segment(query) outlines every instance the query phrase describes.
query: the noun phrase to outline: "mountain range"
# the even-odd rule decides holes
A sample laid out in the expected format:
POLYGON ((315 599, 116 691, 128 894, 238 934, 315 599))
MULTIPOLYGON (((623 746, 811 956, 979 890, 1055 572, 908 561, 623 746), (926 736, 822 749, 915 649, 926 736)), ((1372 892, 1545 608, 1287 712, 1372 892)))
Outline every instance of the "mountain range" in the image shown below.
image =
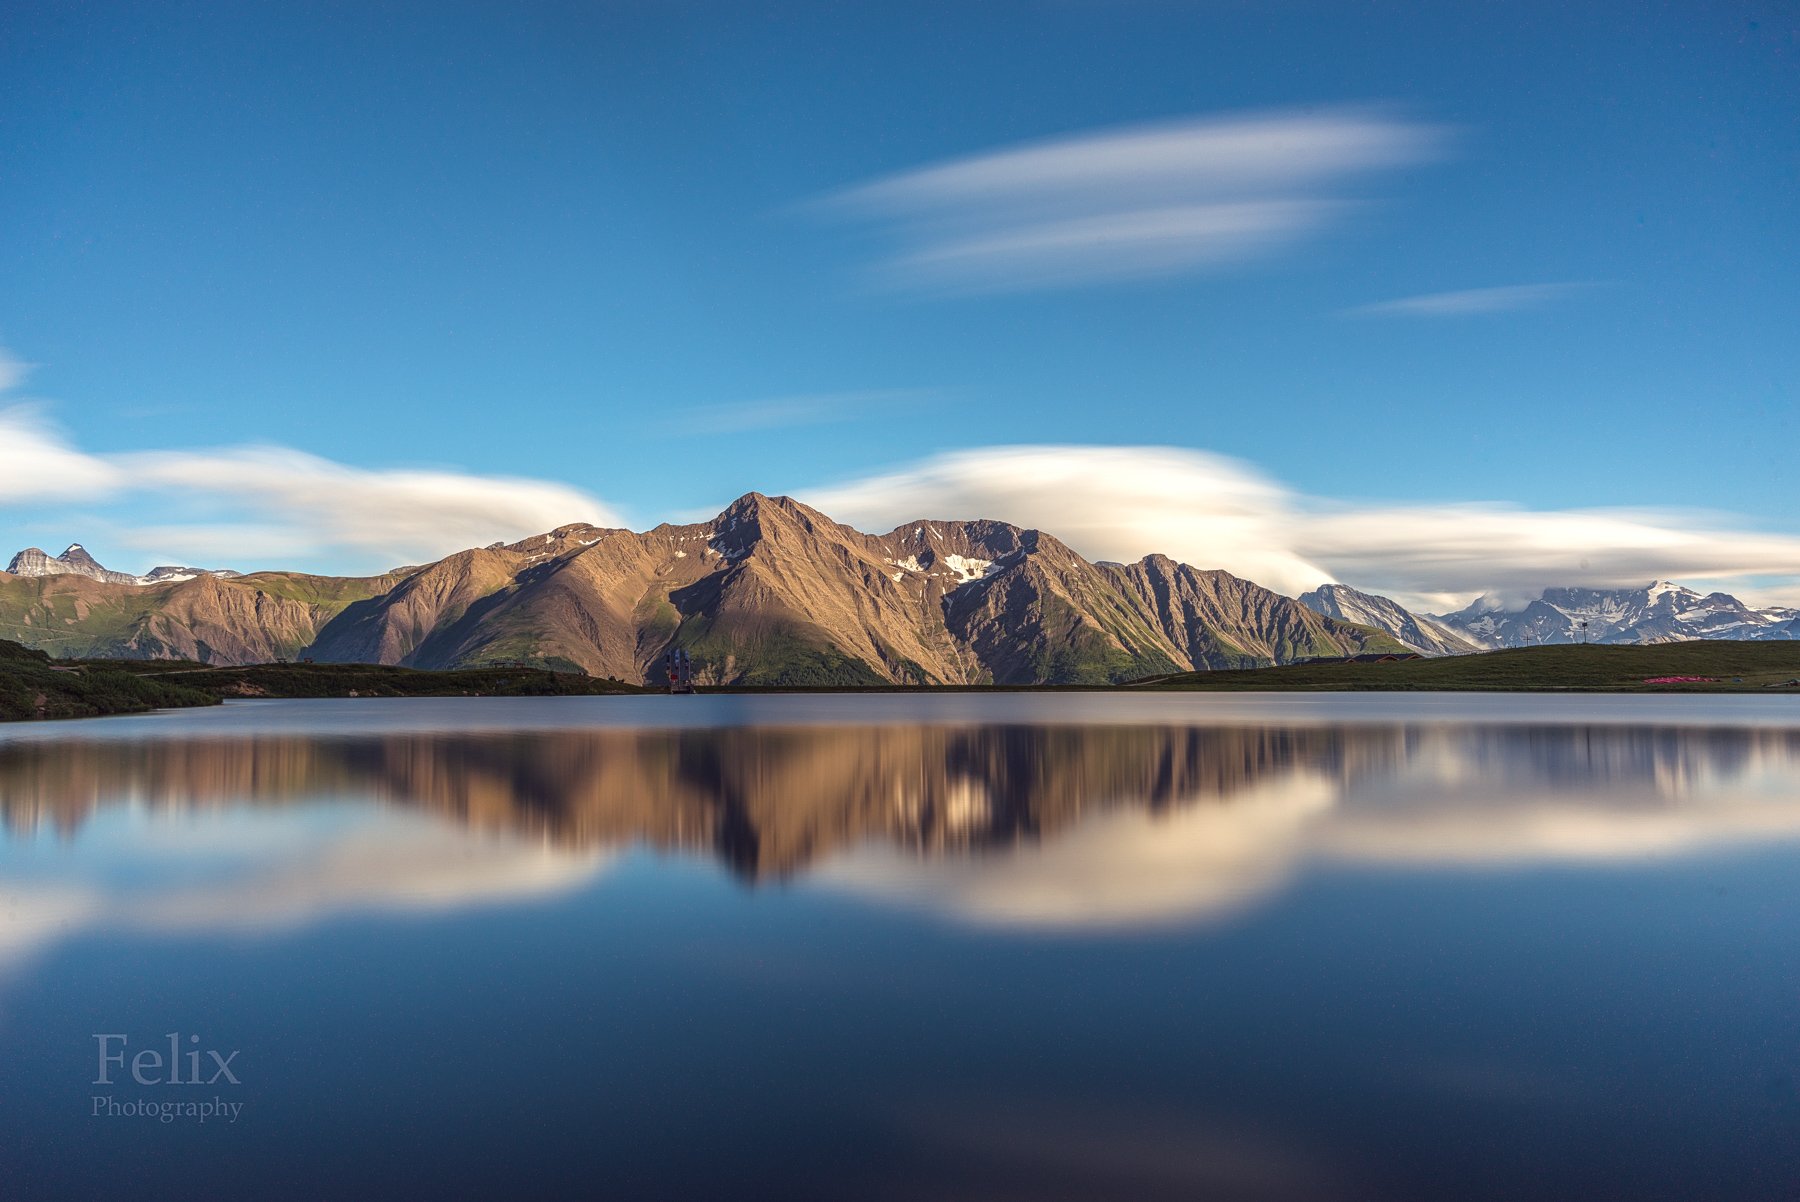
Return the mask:
POLYGON ((1632 589, 1551 588, 1524 604, 1510 607, 1486 596, 1460 611, 1433 620, 1483 649, 1557 643, 1587 642, 1640 644, 1701 639, 1767 640, 1800 638, 1800 610, 1781 607, 1755 608, 1726 593, 1703 594, 1665 580, 1632 589))
POLYGON ((110 583, 139 586, 182 581, 205 575, 227 578, 241 575, 235 571, 166 565, 152 568, 150 572, 141 576, 105 569, 79 542, 69 545, 60 555, 52 557, 38 547, 27 548, 14 555, 6 570, 10 574, 29 577, 74 575, 110 583))
POLYGON ((1204 571, 1155 554, 1132 564, 1090 563, 1049 534, 993 521, 917 521, 880 535, 861 533, 791 499, 750 493, 709 521, 642 532, 572 524, 519 542, 464 550, 433 563, 366 578, 208 571, 155 580, 107 572, 76 546, 58 558, 20 553, 22 571, 0 578, 0 635, 65 656, 178 657, 228 665, 293 657, 438 668, 515 661, 657 683, 667 650, 686 648, 700 683, 770 684, 997 683, 1103 683, 1172 672, 1404 649, 1387 633, 1332 618, 1224 571, 1204 571))
POLYGON ((1287 663, 1309 658, 1410 650, 1434 656, 1548 642, 1655 642, 1694 638, 1800 638, 1800 611, 1753 608, 1723 593, 1705 595, 1664 581, 1635 590, 1552 589, 1519 608, 1485 598, 1452 615, 1418 614, 1385 597, 1330 583, 1293 600, 1233 575, 1151 555, 1131 564, 1089 561, 1049 534, 994 521, 916 520, 884 534, 865 534, 789 498, 750 493, 709 521, 639 532, 577 524, 365 578, 162 566, 143 576, 106 570, 77 543, 55 558, 34 547, 18 553, 0 580, 0 635, 61 656, 175 657, 229 665, 295 658, 441 668, 511 661, 659 684, 666 652, 687 649, 700 684, 1104 683, 1174 672, 1287 663))
POLYGON ((1341 621, 1369 626, 1384 631, 1408 647, 1427 656, 1464 654, 1484 649, 1484 645, 1448 627, 1441 619, 1413 613, 1389 598, 1367 593, 1342 584, 1327 584, 1303 594, 1298 598, 1301 603, 1324 615, 1341 621))

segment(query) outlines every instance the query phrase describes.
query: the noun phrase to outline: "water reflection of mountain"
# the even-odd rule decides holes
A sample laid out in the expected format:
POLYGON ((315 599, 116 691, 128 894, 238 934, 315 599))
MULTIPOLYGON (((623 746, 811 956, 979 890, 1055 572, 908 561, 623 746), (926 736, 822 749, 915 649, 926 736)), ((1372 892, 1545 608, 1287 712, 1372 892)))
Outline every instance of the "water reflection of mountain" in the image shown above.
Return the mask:
POLYGON ((1763 772, 1800 782, 1800 731, 1560 726, 1131 727, 1038 726, 749 728, 340 737, 294 737, 0 745, 0 814, 12 830, 75 829, 98 807, 128 802, 166 810, 280 805, 335 797, 374 798, 458 821, 582 848, 632 843, 711 852, 748 879, 791 874, 836 850, 872 841, 926 857, 956 849, 996 849, 1048 840, 1094 811, 1128 809, 1157 813, 1223 805, 1296 779, 1325 783, 1346 820, 1362 810, 1377 826, 1413 806, 1489 811, 1548 797, 1601 810, 1655 811, 1710 783, 1753 780, 1763 772))

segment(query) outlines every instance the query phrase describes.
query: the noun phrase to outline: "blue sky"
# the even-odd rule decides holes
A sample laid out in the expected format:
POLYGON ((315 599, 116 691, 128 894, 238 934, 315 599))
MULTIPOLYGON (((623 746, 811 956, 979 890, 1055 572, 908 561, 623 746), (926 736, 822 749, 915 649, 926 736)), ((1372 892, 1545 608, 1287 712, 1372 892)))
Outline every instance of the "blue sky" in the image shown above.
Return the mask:
MULTIPOLYGON (((457 546, 483 523, 400 516, 420 536, 383 540, 296 514, 334 481, 372 506, 457 492, 457 473, 541 482, 488 509, 503 528, 556 512, 641 526, 704 510, 750 488, 852 500, 858 520, 906 519, 869 491, 949 506, 980 501, 1035 520, 1029 498, 942 486, 944 456, 1000 446, 1151 447, 1194 453, 1190 468, 1269 484, 1286 510, 1425 515, 1496 504, 1529 520, 1606 506, 1697 547, 1744 535, 1743 551, 1583 567, 1588 526, 1522 545, 1552 577, 1664 570, 1785 590, 1800 566, 1790 475, 1800 363, 1800 20, 1784 5, 1126 3, 686 4, 499 6, 10 5, 0 51, 0 343, 11 351, 12 446, 65 453, 80 484, 0 479, 0 536, 18 545, 79 540, 124 568, 167 557, 350 570, 457 546), (229 480, 306 466, 308 485, 236 504, 175 478, 219 471, 229 480)), ((1445 597, 1483 586, 1440 546, 1430 563, 1351 556, 1364 584, 1445 597)), ((1181 548, 1205 566, 1243 564, 1202 505, 1181 548)), ((1143 532, 1092 540, 1096 554, 1137 551, 1143 532)))

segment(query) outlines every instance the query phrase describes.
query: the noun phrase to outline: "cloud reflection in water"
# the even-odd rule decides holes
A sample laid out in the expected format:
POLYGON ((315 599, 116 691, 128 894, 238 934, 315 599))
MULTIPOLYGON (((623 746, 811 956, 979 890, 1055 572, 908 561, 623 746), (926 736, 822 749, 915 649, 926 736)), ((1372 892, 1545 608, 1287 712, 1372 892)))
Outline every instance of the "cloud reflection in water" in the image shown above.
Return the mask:
MULTIPOLYGON (((1769 724, 1741 727, 1456 721, 1281 725, 753 725, 678 728, 282 733, 277 706, 266 730, 212 739, 175 727, 164 737, 0 741, 0 806, 11 909, 0 957, 81 927, 214 932, 288 927, 333 914, 486 904, 577 889, 592 881, 616 852, 635 845, 709 855, 747 883, 793 879, 980 924, 1050 928, 1133 926, 1217 917, 1276 892, 1310 861, 1465 869, 1563 861, 1618 861, 1800 837, 1800 731, 1769 724), (82 850, 74 859, 33 854, 59 835, 82 850)), ((1449 717, 1443 701, 1419 709, 1449 717)))

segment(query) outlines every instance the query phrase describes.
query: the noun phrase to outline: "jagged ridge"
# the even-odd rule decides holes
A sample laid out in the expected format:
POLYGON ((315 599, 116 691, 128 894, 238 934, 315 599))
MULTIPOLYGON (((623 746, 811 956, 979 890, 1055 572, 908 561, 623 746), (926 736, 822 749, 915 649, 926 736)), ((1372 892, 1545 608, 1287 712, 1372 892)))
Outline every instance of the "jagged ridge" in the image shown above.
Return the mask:
POLYGON ((1436 619, 1485 648, 1583 642, 1643 644, 1703 639, 1767 640, 1800 638, 1800 611, 1779 607, 1757 609, 1726 593, 1704 594, 1664 580, 1636 589, 1553 588, 1520 607, 1510 608, 1494 598, 1482 597, 1463 610, 1436 619))
POLYGON ((1428 656, 1462 654, 1481 650, 1480 645, 1436 620, 1410 612, 1389 598, 1366 593, 1342 584, 1327 584, 1303 594, 1298 599, 1302 604, 1323 615, 1381 630, 1415 651, 1428 656))
POLYGON ((65 654, 187 657, 232 665, 300 654, 330 661, 449 667, 513 660, 655 683, 667 649, 687 648, 702 683, 851 685, 881 683, 1102 683, 1197 668, 1254 665, 1399 646, 1385 634, 1331 619, 1229 573, 1200 571, 1156 555, 1132 565, 1093 565, 1049 534, 991 521, 918 521, 879 535, 861 533, 791 499, 750 493, 709 522, 635 532, 573 524, 517 543, 467 550, 425 566, 358 580, 271 573, 131 586, 65 575, 0 579, 0 633, 65 654))

